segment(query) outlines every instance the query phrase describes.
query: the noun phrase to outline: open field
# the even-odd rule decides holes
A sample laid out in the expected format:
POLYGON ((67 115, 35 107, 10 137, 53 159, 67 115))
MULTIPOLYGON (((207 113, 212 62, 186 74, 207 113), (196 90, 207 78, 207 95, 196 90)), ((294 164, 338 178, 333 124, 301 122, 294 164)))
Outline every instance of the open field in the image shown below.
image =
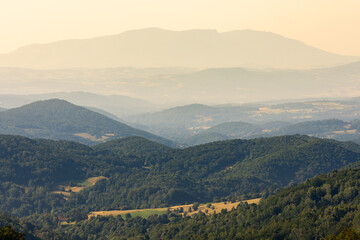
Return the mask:
POLYGON ((219 213, 223 209, 230 210, 237 207, 241 203, 246 202, 249 204, 258 204, 262 198, 258 198, 254 199, 247 200, 230 203, 232 202, 226 202, 202 204, 199 205, 197 211, 192 210, 193 204, 185 205, 181 205, 164 208, 142 209, 124 210, 100 211, 95 212, 91 212, 88 216, 88 218, 100 216, 116 216, 120 215, 123 217, 128 213, 130 213, 132 217, 139 216, 143 217, 147 217, 154 214, 161 214, 165 213, 169 210, 170 211, 174 211, 178 210, 182 208, 184 213, 190 216, 197 213, 202 212, 208 214, 219 213))
POLYGON ((108 136, 103 136, 100 138, 96 138, 96 137, 91 135, 87 133, 76 133, 73 135, 84 138, 85 139, 89 139, 93 141, 103 142, 107 139, 108 139, 110 135, 106 134, 108 136))
POLYGON ((71 193, 75 193, 79 192, 84 189, 84 188, 93 186, 94 185, 100 180, 102 179, 106 179, 107 178, 103 176, 100 176, 96 177, 91 177, 85 180, 86 181, 78 182, 77 181, 76 186, 69 186, 59 185, 57 191, 53 191, 52 193, 57 194, 61 194, 67 200, 71 194, 71 193))

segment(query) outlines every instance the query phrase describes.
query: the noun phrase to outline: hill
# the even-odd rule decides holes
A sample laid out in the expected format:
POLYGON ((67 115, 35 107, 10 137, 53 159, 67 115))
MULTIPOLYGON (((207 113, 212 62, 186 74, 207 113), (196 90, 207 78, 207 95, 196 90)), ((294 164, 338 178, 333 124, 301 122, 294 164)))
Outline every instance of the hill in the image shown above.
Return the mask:
POLYGON ((198 145, 203 144, 214 142, 227 140, 231 139, 230 137, 219 133, 214 132, 210 132, 204 131, 206 132, 202 132, 195 135, 186 139, 185 143, 189 146, 194 146, 198 145))
MULTIPOLYGON (((18 95, 0 94, 0 106, 7 108, 13 108, 22 106, 37 101, 55 99, 62 99, 77 105, 89 107, 91 110, 98 109, 108 112, 119 117, 127 116, 161 110, 160 106, 153 104, 141 99, 133 98, 127 96, 117 95, 103 95, 85 92, 58 92, 54 93, 44 94, 22 95, 18 95)), ((104 115, 102 111, 100 113, 104 115)))
POLYGON ((217 202, 222 199, 237 200, 265 196, 279 188, 295 183, 299 183, 318 174, 330 172, 360 160, 359 145, 295 135, 251 140, 233 140, 206 144, 184 149, 172 149, 142 138, 134 137, 111 141, 92 147, 85 146, 74 142, 43 140, 33 140, 22 137, 8 136, 1 136, 0 142, 1 148, 0 156, 1 161, 0 210, 6 210, 19 216, 52 211, 62 215, 80 219, 92 211, 103 211, 117 209, 131 209, 161 207, 198 202, 217 202), (107 177, 90 187, 86 188, 77 193, 70 193, 65 197, 50 192, 58 191, 58 185, 67 185, 71 186, 88 178, 100 176, 107 177), (33 201, 43 201, 42 205, 33 205, 33 201))
POLYGON ((357 119, 351 122, 347 122, 336 119, 325 119, 327 120, 311 121, 306 121, 293 124, 286 122, 271 122, 263 124, 257 124, 257 125, 241 122, 233 122, 220 124, 199 133, 185 140, 185 143, 191 145, 202 144, 218 140, 237 139, 235 138, 246 139, 252 139, 258 137, 263 137, 278 136, 299 134, 331 139, 334 139, 342 141, 358 141, 360 138, 360 126, 357 119))
POLYGON ((347 130, 354 130, 355 127, 349 125, 353 120, 358 118, 356 112, 360 110, 360 102, 358 98, 352 98, 341 100, 332 100, 292 101, 281 103, 235 104, 208 106, 203 104, 201 108, 193 107, 198 105, 187 105, 169 109, 158 112, 138 115, 125 118, 125 120, 135 125, 139 128, 153 133, 160 136, 180 142, 186 143, 189 138, 201 133, 212 131, 226 136, 229 133, 210 129, 220 124, 228 125, 232 122, 237 122, 233 124, 251 123, 253 128, 263 131, 258 134, 239 134, 231 133, 228 139, 235 138, 241 138, 247 135, 246 138, 250 138, 264 136, 299 134, 314 134, 314 136, 324 137, 336 135, 336 139, 340 140, 342 135, 348 140, 355 140, 356 134, 347 130), (290 129, 296 129, 300 130, 299 126, 288 126, 294 124, 305 124, 303 130, 307 128, 305 125, 311 126, 318 121, 324 121, 316 123, 323 126, 322 134, 316 135, 321 131, 314 126, 310 127, 316 132, 308 133, 310 131, 290 131, 290 129), (326 129, 334 118, 343 121, 344 126, 338 128, 332 125, 331 131, 326 129), (279 132, 280 128, 284 128, 284 133, 279 132), (342 133, 339 131, 346 131, 342 133))
POLYGON ((0 132, 4 134, 12 134, 25 136, 35 138, 47 138, 57 140, 71 140, 91 145, 102 142, 121 137, 132 136, 141 136, 164 144, 173 145, 170 141, 138 129, 133 128, 127 125, 111 119, 105 116, 87 109, 83 107, 77 106, 63 100, 52 99, 54 100, 39 101, 21 107, 8 110, 0 113, 0 132))
POLYGON ((343 231, 343 236, 348 232, 348 237, 338 238, 336 239, 358 239, 359 235, 354 230, 350 231, 344 228, 348 228, 359 229, 359 222, 356 220, 359 216, 358 207, 359 209, 358 192, 360 187, 358 183, 360 176, 360 171, 358 170, 347 170, 319 176, 295 187, 290 187, 263 201, 258 205, 250 205, 244 204, 229 212, 224 211, 216 216, 207 216, 204 214, 200 214, 196 217, 190 218, 190 217, 167 224, 147 227, 151 230, 148 236, 152 239, 160 238, 165 239, 207 239, 211 238, 216 239, 322 239, 343 231))
POLYGON ((262 128, 255 125, 244 122, 229 122, 216 125, 197 134, 185 140, 185 143, 191 146, 208 143, 210 142, 226 140, 231 139, 242 138, 240 139, 254 138, 254 136, 259 136, 262 132, 262 128))
MULTIPOLYGON (((203 212, 183 217, 178 214, 169 211, 161 215, 154 215, 146 218, 138 217, 96 217, 80 221, 75 224, 68 224, 65 229, 49 218, 41 216, 36 219, 37 226, 21 221, 22 226, 17 219, 6 217, 7 222, 11 219, 17 229, 33 233, 43 239, 65 238, 70 239, 85 239, 90 237, 98 239, 104 238, 137 239, 359 239, 360 235, 358 232, 359 226, 359 188, 360 169, 349 169, 348 170, 334 171, 330 174, 317 176, 316 177, 296 186, 290 186, 273 195, 261 200, 260 204, 240 204, 231 210, 223 209, 220 213, 208 215, 203 212)), ((208 210, 213 211, 210 204, 208 210)), ((29 218, 34 221, 36 218, 29 218)))
POLYGON ((135 155, 139 157, 147 156, 161 152, 171 151, 171 148, 161 144, 153 142, 141 137, 125 137, 109 141, 105 143, 98 144, 93 147, 96 151, 102 151, 119 152, 126 155, 135 155))
POLYGON ((160 66, 195 67, 239 67, 243 66, 250 67, 293 68, 306 68, 318 66, 326 66, 352 62, 360 58, 337 55, 314 48, 295 40, 285 38, 275 33, 246 30, 241 30, 220 33, 215 30, 202 30, 172 31, 155 28, 128 31, 117 35, 80 40, 67 40, 45 44, 36 44, 25 46, 11 53, 0 55, 0 66, 12 67, 57 69, 66 68, 104 68, 124 66, 149 67, 160 66))

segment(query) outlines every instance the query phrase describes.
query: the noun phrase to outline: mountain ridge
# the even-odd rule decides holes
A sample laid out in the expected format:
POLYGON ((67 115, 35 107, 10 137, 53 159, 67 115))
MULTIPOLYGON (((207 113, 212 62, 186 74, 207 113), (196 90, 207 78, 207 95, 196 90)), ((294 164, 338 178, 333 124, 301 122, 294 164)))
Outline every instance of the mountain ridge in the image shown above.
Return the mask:
POLYGON ((22 67, 55 69, 64 68, 94 68, 128 66, 144 66, 148 67, 161 66, 194 67, 237 67, 244 66, 286 68, 304 68, 337 65, 352 62, 360 59, 359 57, 351 57, 334 54, 309 46, 299 41, 287 38, 277 34, 250 30, 240 30, 228 32, 219 32, 215 30, 202 30, 172 31, 156 28, 148 28, 124 32, 117 35, 112 35, 87 39, 64 40, 43 44, 27 45, 7 54, 0 54, 0 66, 13 67, 22 67))

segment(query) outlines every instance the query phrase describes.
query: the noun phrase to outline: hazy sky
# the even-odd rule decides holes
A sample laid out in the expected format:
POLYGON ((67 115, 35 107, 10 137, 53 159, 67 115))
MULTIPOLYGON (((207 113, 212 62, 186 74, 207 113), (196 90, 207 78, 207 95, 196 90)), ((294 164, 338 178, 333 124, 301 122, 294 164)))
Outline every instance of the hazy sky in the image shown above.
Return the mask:
POLYGON ((40 43, 73 38, 85 38, 116 34, 128 30, 150 27, 158 27, 173 30, 182 30, 198 28, 205 28, 216 29, 222 32, 239 29, 248 29, 269 31, 302 41, 313 46, 336 53, 351 55, 360 55, 360 0, 203 0, 0 0, 0 53, 9 52, 23 45, 34 43, 40 43))

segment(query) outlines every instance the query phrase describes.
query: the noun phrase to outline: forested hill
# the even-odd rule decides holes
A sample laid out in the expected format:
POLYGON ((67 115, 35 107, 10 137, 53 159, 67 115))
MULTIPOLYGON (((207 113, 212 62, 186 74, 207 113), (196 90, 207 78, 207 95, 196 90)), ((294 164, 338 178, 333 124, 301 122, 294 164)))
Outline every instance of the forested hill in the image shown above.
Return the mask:
MULTIPOLYGON (((240 205, 237 209, 230 212, 223 212, 217 215, 208 216, 201 214, 193 218, 186 218, 180 221, 166 225, 162 225, 153 226, 149 235, 151 239, 256 239, 322 239, 331 235, 339 233, 344 227, 359 229, 360 207, 359 197, 360 187, 360 169, 353 170, 337 171, 327 175, 321 175, 295 187, 288 188, 256 205, 240 205)), ((353 236, 360 236, 352 232, 353 236)), ((349 237, 345 239, 359 239, 349 237)))
POLYGON ((133 128, 127 125, 114 120, 86 108, 75 105, 63 100, 53 99, 51 100, 39 101, 17 108, 11 109, 6 111, 0 112, 0 133, 5 134, 11 134, 20 135, 33 138, 47 138, 55 140, 71 140, 91 145, 117 138, 128 136, 140 136, 167 145, 174 146, 175 144, 168 140, 138 129, 133 128))
POLYGON ((144 156, 148 156, 157 153, 161 153, 159 152, 165 153, 168 151, 172 151, 173 149, 164 145, 154 142, 153 142, 141 137, 124 137, 126 138, 121 138, 109 141, 105 143, 98 144, 92 147, 97 151, 106 151, 117 152, 121 154, 130 155, 135 155, 140 157, 144 156))
POLYGON ((90 147, 73 142, 44 140, 34 140, 22 137, 2 135, 0 139, 0 210, 4 210, 18 216, 26 216, 34 213, 57 212, 67 216, 81 218, 91 211, 118 209, 160 207, 196 202, 220 201, 222 199, 236 200, 267 195, 278 188, 303 181, 316 175, 329 172, 360 160, 359 146, 353 143, 346 143, 298 135, 248 140, 232 140, 201 145, 185 149, 172 149, 142 138, 132 137, 111 141, 94 147, 90 147), (107 177, 95 185, 76 193, 67 193, 71 195, 65 200, 61 195, 53 194, 59 184, 69 185, 97 176, 107 177))
POLYGON ((199 213, 190 217, 183 217, 171 212, 159 216, 155 215, 147 218, 136 217, 123 219, 122 217, 98 217, 78 222, 65 228, 60 227, 48 216, 34 217, 38 226, 6 216, 0 216, 0 224, 11 222, 19 230, 37 236, 41 239, 162 239, 276 239, 359 239, 360 235, 358 231, 360 226, 360 204, 359 200, 360 184, 360 169, 349 169, 348 170, 334 171, 330 174, 318 176, 299 185, 285 188, 278 193, 261 201, 259 205, 240 204, 237 208, 230 211, 224 210, 217 214, 209 215, 199 213))

